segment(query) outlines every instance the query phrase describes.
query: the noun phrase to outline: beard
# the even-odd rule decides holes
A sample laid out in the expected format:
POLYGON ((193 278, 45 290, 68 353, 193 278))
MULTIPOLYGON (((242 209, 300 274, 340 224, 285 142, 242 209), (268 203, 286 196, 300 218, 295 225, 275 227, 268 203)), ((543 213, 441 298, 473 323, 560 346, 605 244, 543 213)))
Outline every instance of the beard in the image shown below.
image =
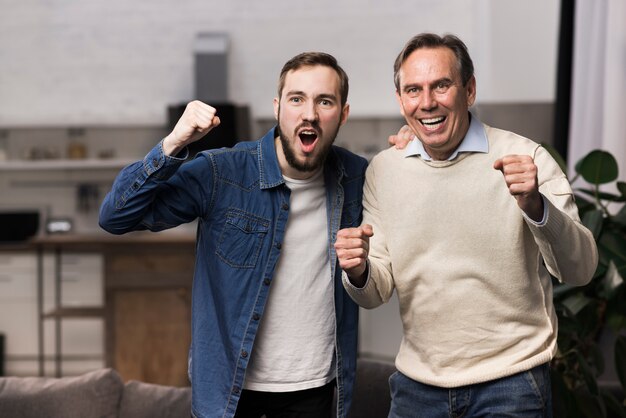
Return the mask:
MULTIPOLYGON (((279 115, 277 128, 279 137, 287 163, 293 168, 301 172, 312 172, 316 171, 322 167, 333 143, 334 143, 340 127, 339 121, 336 126, 329 136, 330 141, 322 141, 324 133, 317 122, 305 122, 296 127, 293 134, 293 141, 290 141, 284 134, 281 128, 279 115), (314 129, 318 135, 318 145, 317 153, 310 158, 300 161, 298 159, 292 143, 298 140, 296 132, 300 129, 306 127, 314 129)), ((279 108, 279 114, 280 115, 280 106, 279 108)))

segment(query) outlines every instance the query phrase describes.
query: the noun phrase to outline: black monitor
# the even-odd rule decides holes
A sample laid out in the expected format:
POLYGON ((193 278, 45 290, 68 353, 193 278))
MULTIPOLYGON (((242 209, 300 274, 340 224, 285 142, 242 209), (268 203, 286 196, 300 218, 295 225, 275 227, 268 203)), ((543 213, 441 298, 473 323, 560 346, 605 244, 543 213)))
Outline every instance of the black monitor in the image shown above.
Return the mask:
MULTIPOLYGON (((190 159, 200 151, 225 147, 232 147, 238 142, 250 139, 250 118, 248 106, 239 106, 232 104, 216 104, 209 104, 217 110, 216 114, 220 119, 220 125, 212 130, 204 137, 194 143, 189 145, 190 159)), ((185 110, 186 104, 168 106, 168 126, 171 131, 185 110)))

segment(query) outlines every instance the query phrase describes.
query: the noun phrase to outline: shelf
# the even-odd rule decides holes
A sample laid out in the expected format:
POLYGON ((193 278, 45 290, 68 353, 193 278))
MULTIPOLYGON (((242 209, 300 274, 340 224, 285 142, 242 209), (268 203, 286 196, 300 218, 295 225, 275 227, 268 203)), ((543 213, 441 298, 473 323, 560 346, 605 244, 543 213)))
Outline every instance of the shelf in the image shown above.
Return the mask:
POLYGON ((66 308, 59 308, 48 312, 43 315, 44 318, 75 318, 98 317, 103 317, 105 312, 104 307, 76 307, 70 308, 64 307, 66 308))
POLYGON ((58 160, 44 160, 28 161, 24 160, 16 161, 6 161, 0 162, 0 171, 33 171, 56 170, 87 170, 110 169, 120 169, 129 164, 136 161, 135 159, 89 159, 75 160, 62 159, 58 160))

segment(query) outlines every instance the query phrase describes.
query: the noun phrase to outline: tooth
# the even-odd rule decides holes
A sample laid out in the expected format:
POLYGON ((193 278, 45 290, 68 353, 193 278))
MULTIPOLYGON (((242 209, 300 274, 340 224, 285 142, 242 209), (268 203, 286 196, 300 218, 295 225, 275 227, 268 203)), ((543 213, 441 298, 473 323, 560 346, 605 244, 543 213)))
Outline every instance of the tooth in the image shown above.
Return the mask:
POLYGON ((431 123, 437 123, 443 121, 444 117, 436 117, 438 118, 422 119, 422 123, 428 124, 431 123))

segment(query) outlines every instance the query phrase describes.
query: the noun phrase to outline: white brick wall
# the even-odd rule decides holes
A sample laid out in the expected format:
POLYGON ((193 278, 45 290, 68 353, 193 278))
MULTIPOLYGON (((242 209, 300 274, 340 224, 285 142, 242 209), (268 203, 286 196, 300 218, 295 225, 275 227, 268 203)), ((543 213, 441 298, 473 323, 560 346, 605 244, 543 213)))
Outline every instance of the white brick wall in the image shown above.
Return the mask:
POLYGON ((398 116, 392 85, 392 62, 405 41, 415 33, 426 30, 457 33, 467 42, 476 62, 479 81, 479 101, 549 101, 553 99, 559 0, 438 0, 391 0, 387 1, 321 0, 314 2, 279 1, 151 0, 68 1, 64 0, 0 0, 0 127, 35 125, 41 126, 165 124, 165 105, 193 99, 193 40, 199 31, 227 31, 231 39, 229 88, 232 101, 251 104, 254 117, 271 117, 271 100, 274 96, 277 73, 287 59, 304 50, 325 50, 336 55, 350 75, 352 114, 356 116, 398 116))

